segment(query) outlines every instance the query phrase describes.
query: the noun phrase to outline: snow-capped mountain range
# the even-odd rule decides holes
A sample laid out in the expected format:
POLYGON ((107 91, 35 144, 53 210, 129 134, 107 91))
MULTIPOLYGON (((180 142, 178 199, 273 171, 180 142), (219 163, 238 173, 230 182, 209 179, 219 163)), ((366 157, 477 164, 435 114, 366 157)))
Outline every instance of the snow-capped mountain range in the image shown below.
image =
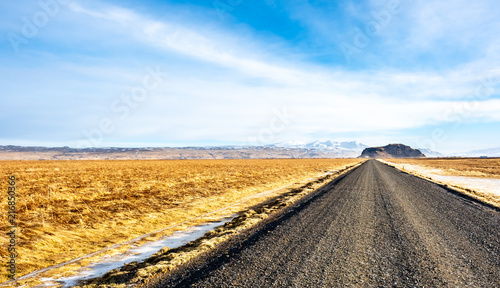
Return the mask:
POLYGON ((266 147, 276 148, 293 149, 300 149, 313 152, 327 152, 329 156, 334 157, 356 157, 360 155, 364 148, 370 147, 360 142, 354 141, 344 141, 346 142, 327 140, 323 141, 315 141, 307 143, 299 141, 283 142, 267 145, 266 147))
POLYGON ((476 150, 458 154, 458 155, 455 156, 470 157, 479 157, 483 156, 492 157, 500 157, 500 147, 498 147, 496 148, 484 149, 480 150, 476 150))
POLYGON ((418 149, 428 157, 500 157, 500 147, 495 148, 485 149, 480 150, 476 150, 459 153, 442 153, 434 151, 427 149, 420 148, 418 149))
POLYGON ((324 141, 316 141, 308 143, 297 141, 287 142, 283 142, 267 145, 269 147, 294 148, 305 149, 328 150, 362 150, 365 148, 370 147, 366 145, 356 141, 341 142, 337 141, 328 140, 324 141))
POLYGON ((446 155, 444 155, 441 153, 431 150, 423 148, 416 148, 420 151, 427 157, 446 157, 446 155))

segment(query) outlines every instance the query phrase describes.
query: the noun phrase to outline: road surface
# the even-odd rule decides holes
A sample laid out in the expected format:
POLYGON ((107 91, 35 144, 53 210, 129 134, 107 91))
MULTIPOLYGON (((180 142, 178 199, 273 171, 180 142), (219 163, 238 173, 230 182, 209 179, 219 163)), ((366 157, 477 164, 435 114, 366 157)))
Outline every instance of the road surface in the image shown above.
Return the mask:
POLYGON ((448 191, 435 184, 407 174, 374 160, 369 160, 337 182, 328 185, 313 198, 271 222, 266 224, 227 247, 221 248, 207 256, 149 285, 149 287, 500 287, 500 212, 496 210, 448 191))

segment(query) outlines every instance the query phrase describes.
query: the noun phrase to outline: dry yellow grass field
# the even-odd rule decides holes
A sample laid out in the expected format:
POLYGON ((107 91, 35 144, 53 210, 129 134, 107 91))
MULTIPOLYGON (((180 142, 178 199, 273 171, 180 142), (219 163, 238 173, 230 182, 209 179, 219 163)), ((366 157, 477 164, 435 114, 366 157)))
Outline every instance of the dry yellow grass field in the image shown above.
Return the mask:
POLYGON ((483 159, 479 158, 408 158, 404 159, 392 158, 390 159, 384 159, 388 161, 399 164, 408 164, 419 165, 433 168, 442 169, 442 174, 452 176, 482 177, 489 178, 500 178, 500 158, 487 158, 483 159))
MULTIPOLYGON (((0 173, 4 180, 0 182, 0 189, 6 194, 9 176, 16 176, 18 225, 17 244, 18 259, 17 276, 70 260, 159 229, 226 206, 250 195, 313 177, 362 160, 356 159, 288 159, 284 160, 181 160, 79 161, 0 161, 0 173)), ((7 240, 5 233, 0 236, 0 252, 2 264, 7 262, 7 240)), ((2 231, 7 231, 7 205, 2 205, 0 212, 2 231)), ((0 283, 7 280, 6 266, 2 265, 0 283)))

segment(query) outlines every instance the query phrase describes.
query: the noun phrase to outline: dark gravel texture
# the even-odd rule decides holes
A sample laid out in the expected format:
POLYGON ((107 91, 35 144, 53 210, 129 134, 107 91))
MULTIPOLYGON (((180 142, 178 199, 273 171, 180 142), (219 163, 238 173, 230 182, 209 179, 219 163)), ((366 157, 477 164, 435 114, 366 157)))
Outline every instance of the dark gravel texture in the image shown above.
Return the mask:
POLYGON ((407 174, 374 160, 369 160, 363 165, 318 191, 306 201, 229 243, 171 273, 150 282, 146 287, 489 287, 500 287, 500 212, 427 181, 407 174))

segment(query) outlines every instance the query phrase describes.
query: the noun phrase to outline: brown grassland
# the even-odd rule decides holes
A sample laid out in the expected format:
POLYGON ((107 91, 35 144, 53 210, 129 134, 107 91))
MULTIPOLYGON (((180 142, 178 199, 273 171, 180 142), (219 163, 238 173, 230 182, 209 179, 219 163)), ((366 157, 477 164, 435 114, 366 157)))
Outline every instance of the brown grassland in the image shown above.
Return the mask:
POLYGON ((491 178, 500 178, 500 158, 483 158, 485 159, 477 158, 408 158, 404 159, 393 158, 384 160, 399 164, 408 164, 419 165, 434 168, 443 169, 443 175, 456 176, 478 177, 491 178))
MULTIPOLYGON (((17 276, 76 258, 186 220, 227 206, 247 196, 307 179, 361 161, 360 159, 282 159, 278 160, 132 160, 108 161, 104 160, 90 161, 0 161, 0 174, 4 180, 0 181, 0 189, 5 192, 0 211, 1 231, 7 231, 7 198, 8 176, 16 176, 18 229, 17 236, 17 276)), ((8 263, 7 235, 3 232, 0 236, 0 254, 2 263, 8 263)), ((7 280, 6 265, 2 265, 0 283, 7 280)))

